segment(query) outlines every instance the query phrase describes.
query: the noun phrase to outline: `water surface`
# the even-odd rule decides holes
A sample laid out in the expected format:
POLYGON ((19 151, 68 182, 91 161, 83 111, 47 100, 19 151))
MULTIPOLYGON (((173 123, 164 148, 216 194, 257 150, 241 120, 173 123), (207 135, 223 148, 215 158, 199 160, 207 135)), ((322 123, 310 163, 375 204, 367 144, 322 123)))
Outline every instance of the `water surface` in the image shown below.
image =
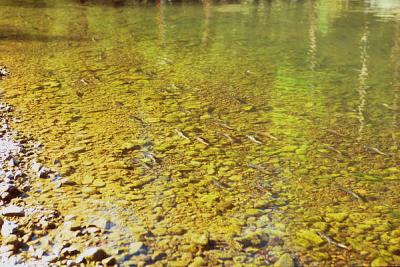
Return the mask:
POLYGON ((175 266, 185 266, 203 260, 211 266, 271 265, 285 253, 289 253, 301 265, 337 265, 400 264, 399 154, 400 36, 400 6, 394 1, 337 1, 333 0, 295 1, 263 1, 223 4, 209 2, 191 3, 135 5, 131 3, 118 7, 101 2, 55 1, 0 1, 0 60, 11 69, 12 76, 1 84, 5 99, 14 105, 22 122, 14 126, 45 144, 41 159, 58 170, 61 174, 77 182, 79 186, 54 189, 50 180, 39 181, 36 187, 49 188, 36 195, 64 212, 78 214, 87 220, 101 216, 110 218, 115 224, 107 244, 115 248, 128 247, 130 242, 142 240, 147 248, 132 256, 120 255, 123 264, 164 263, 175 266))

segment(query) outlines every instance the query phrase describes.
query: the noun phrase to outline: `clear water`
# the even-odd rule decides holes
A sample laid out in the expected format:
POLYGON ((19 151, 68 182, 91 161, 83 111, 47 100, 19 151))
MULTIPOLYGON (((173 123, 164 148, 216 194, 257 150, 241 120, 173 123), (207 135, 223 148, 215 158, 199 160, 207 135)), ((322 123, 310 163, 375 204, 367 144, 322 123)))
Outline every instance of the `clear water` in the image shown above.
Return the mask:
POLYGON ((22 122, 15 127, 41 141, 45 146, 41 159, 51 166, 56 159, 62 164, 54 166, 62 175, 78 182, 79 186, 54 189, 50 181, 39 181, 37 187, 49 188, 36 196, 65 212, 78 214, 85 219, 107 216, 117 225, 107 243, 112 247, 122 248, 135 240, 142 240, 147 248, 131 257, 119 256, 125 265, 152 262, 184 267, 201 257, 209 265, 271 265, 287 252, 301 265, 365 265, 400 264, 399 154, 400 36, 400 6, 397 1, 338 1, 334 0, 296 1, 265 1, 234 3, 167 3, 115 6, 99 1, 82 4, 77 1, 0 1, 0 60, 12 71, 12 76, 0 84, 6 100, 14 105, 22 122))

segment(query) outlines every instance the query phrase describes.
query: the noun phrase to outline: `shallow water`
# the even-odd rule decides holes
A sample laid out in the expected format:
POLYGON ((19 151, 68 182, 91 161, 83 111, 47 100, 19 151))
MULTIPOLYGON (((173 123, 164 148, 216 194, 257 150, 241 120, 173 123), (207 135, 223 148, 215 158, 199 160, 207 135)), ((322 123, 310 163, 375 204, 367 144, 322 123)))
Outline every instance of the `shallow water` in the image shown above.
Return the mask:
POLYGON ((147 247, 132 255, 121 253, 120 259, 125 265, 168 262, 172 266, 186 266, 200 257, 209 265, 271 265, 285 253, 290 253, 299 264, 324 265, 330 263, 337 265, 400 264, 399 154, 400 36, 400 6, 394 1, 267 1, 230 4, 202 3, 112 6, 99 2, 83 4, 71 1, 0 1, 0 61, 10 68, 12 76, 0 84, 6 100, 14 105, 22 122, 13 126, 45 144, 42 160, 55 168, 63 175, 77 182, 79 186, 54 189, 50 180, 42 180, 35 186, 47 188, 36 196, 67 213, 79 214, 84 220, 106 216, 115 224, 106 243, 111 247, 129 251, 129 242, 142 240, 147 247))

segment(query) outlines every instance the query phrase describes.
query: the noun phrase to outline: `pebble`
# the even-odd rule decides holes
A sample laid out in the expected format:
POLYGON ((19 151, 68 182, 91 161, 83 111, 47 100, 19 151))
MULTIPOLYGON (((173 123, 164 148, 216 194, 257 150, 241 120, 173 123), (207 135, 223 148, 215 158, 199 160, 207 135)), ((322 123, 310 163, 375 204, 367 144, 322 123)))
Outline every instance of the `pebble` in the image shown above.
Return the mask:
POLYGON ((325 241, 316 233, 310 230, 303 229, 303 230, 298 231, 297 235, 299 238, 307 240, 309 242, 314 245, 320 245, 324 243, 325 241))
POLYGON ((18 163, 18 161, 16 159, 12 158, 11 158, 8 163, 8 166, 13 167, 17 165, 18 163))
POLYGON ((117 263, 115 258, 113 257, 109 257, 107 258, 103 260, 102 259, 102 264, 105 266, 113 266, 117 264, 115 263, 117 263))
POLYGON ((195 233, 191 234, 190 239, 190 241, 194 244, 198 245, 205 246, 209 243, 209 239, 210 235, 207 231, 202 234, 195 233))
POLYGON ((103 187, 107 186, 106 185, 106 183, 101 179, 95 179, 92 184, 93 186, 98 188, 103 187))
POLYGON ((382 258, 381 257, 374 259, 371 263, 371 267, 381 267, 388 266, 388 263, 382 258))
POLYGON ((47 178, 50 172, 50 170, 44 167, 43 167, 37 172, 37 176, 40 178, 47 178))
POLYGON ((294 267, 294 262, 290 254, 286 253, 285 253, 275 262, 274 267, 294 267))
POLYGON ((20 217, 25 216, 25 213, 24 208, 18 206, 12 205, 13 206, 6 207, 2 209, 2 215, 5 216, 15 216, 20 217))
POLYGON ((31 166, 31 168, 34 172, 38 173, 42 167, 42 164, 35 162, 33 162, 31 166))
POLYGON ((104 218, 98 218, 96 219, 89 224, 89 226, 95 226, 101 229, 105 230, 109 228, 110 221, 104 218))
POLYGON ((83 252, 81 254, 77 259, 77 262, 80 263, 84 262, 84 260, 89 261, 94 261, 98 262, 108 257, 107 253, 102 249, 98 247, 92 247, 87 249, 83 252))
POLYGON ((3 238, 7 237, 13 234, 15 234, 18 228, 18 224, 15 223, 11 221, 5 220, 4 221, 1 230, 1 234, 3 238))
POLYGON ((13 180, 14 178, 14 173, 12 171, 8 171, 5 175, 5 178, 9 180, 13 180))

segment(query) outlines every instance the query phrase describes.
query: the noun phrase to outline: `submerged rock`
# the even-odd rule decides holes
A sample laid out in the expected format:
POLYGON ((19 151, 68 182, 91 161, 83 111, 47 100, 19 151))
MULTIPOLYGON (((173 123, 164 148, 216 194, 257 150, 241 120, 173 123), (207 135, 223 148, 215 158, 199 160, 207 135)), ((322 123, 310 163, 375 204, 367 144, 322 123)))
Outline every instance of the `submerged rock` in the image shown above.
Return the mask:
POLYGON ((388 266, 388 263, 382 258, 381 257, 374 259, 371 263, 371 267, 381 267, 388 266))
POLYGON ((297 235, 298 238, 303 239, 307 241, 313 245, 320 245, 324 243, 325 242, 318 234, 313 231, 312 231, 304 229, 298 232, 297 235))
POLYGON ((274 267, 292 267, 294 266, 294 262, 290 254, 286 253, 285 253, 275 262, 274 267))
POLYGON ((98 247, 93 247, 87 249, 78 257, 77 262, 80 263, 84 262, 84 260, 89 261, 97 261, 95 262, 101 261, 109 256, 108 255, 103 249, 102 249, 98 247))
POLYGON ((190 240, 193 244, 197 245, 206 246, 209 242, 209 236, 210 236, 209 232, 204 232, 203 234, 193 233, 190 236, 190 240))
POLYGON ((345 212, 340 212, 338 213, 326 213, 326 220, 328 221, 332 221, 343 222, 348 216, 349 215, 345 212))

